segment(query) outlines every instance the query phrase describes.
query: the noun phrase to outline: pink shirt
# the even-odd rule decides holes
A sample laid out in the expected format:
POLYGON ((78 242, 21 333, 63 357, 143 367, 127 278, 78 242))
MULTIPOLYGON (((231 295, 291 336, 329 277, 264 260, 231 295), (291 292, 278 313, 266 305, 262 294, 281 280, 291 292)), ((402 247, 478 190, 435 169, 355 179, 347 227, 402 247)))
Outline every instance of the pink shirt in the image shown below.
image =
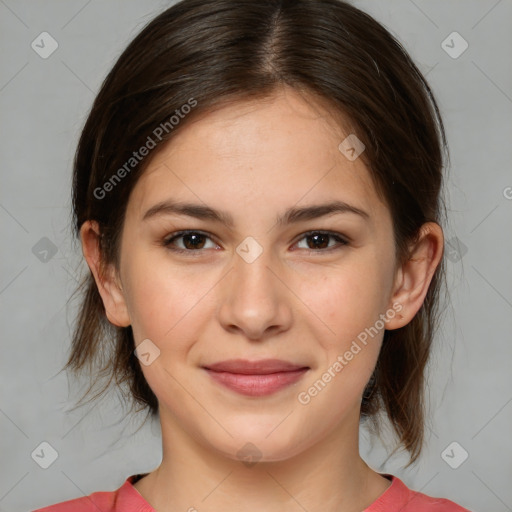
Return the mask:
MULTIPOLYGON (((73 499, 33 511, 34 512, 157 512, 142 496, 135 488, 133 484, 144 475, 133 475, 128 477, 122 486, 114 492, 96 492, 84 497, 73 499)), ((410 490, 400 479, 395 476, 387 474, 381 474, 392 482, 389 488, 368 507, 362 512, 471 512, 466 509, 444 498, 433 498, 421 493, 410 490)))

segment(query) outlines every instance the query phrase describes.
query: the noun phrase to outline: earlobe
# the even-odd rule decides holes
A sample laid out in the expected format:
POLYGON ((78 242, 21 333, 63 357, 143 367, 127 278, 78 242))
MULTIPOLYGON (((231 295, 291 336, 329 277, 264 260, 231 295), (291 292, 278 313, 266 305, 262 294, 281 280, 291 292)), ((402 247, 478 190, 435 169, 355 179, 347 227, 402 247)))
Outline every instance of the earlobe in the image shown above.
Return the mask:
POLYGON ((442 229, 437 223, 428 222, 421 227, 418 239, 411 249, 410 257, 398 270, 396 274, 393 294, 390 300, 390 305, 397 304, 401 305, 400 313, 386 323, 386 329, 391 330, 405 326, 413 319, 423 303, 434 274, 442 258, 444 241, 442 229))
POLYGON ((102 258, 99 242, 100 234, 99 224, 95 221, 86 221, 82 226, 80 232, 83 254, 94 278, 103 302, 108 320, 113 324, 119 327, 126 327, 131 324, 124 296, 113 265, 103 265, 102 258))

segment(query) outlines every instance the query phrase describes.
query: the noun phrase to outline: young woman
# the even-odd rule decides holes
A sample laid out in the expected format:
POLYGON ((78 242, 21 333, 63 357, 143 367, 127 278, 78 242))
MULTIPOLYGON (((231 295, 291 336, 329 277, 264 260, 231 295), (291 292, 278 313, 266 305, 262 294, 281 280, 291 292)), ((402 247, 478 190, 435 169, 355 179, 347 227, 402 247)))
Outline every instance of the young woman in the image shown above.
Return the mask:
POLYGON ((103 84, 83 130, 75 160, 73 191, 75 224, 90 271, 67 367, 77 370, 92 367, 128 389, 134 402, 160 418, 164 454, 160 465, 149 474, 130 475, 118 490, 99 492, 39 510, 43 512, 91 511, 112 512, 238 511, 451 512, 467 510, 444 498, 433 498, 407 488, 398 477, 373 471, 358 454, 359 423, 365 418, 377 430, 386 416, 413 463, 419 457, 423 442, 423 395, 424 373, 438 317, 438 298, 443 275, 442 174, 446 144, 442 120, 428 84, 402 47, 374 18, 339 0, 184 0, 159 15, 128 46, 103 84))

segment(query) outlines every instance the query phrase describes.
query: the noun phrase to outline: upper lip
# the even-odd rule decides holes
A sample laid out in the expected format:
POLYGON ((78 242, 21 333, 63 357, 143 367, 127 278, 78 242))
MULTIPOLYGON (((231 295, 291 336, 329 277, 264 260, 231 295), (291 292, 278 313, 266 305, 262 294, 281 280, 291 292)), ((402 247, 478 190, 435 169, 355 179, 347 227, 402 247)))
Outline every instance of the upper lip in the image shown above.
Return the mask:
POLYGON ((276 359, 265 359, 252 361, 241 359, 233 359, 211 364, 205 365, 204 368, 214 371, 223 372, 227 372, 237 374, 245 374, 249 375, 256 374, 268 374, 280 372, 289 372, 307 368, 309 368, 303 365, 298 365, 287 361, 276 359))

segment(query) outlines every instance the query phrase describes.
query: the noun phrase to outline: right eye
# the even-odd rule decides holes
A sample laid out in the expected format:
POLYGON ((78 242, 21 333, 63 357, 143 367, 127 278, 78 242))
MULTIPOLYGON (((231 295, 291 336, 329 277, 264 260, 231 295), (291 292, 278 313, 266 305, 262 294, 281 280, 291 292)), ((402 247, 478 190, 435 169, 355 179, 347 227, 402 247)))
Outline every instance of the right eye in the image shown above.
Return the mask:
MULTIPOLYGON (((199 231, 187 230, 182 231, 176 232, 165 238, 162 244, 170 250, 183 253, 198 252, 209 247, 205 247, 205 240, 212 240, 208 234, 199 231), (176 247, 175 242, 180 239, 182 247, 176 247)), ((213 248, 218 247, 215 243, 213 248)))

